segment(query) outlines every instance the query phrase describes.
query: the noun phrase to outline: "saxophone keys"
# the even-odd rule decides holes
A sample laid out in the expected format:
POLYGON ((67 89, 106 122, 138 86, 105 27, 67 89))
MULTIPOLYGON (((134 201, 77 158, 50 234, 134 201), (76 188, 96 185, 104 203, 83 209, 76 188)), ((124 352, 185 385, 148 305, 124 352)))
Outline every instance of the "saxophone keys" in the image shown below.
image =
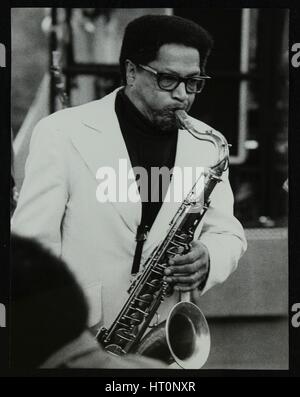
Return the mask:
POLYGON ((149 326, 149 328, 153 328, 157 327, 157 326, 159 323, 160 318, 160 314, 156 312, 155 315, 155 319, 153 324, 152 322, 149 326))
POLYGON ((130 307, 131 309, 137 311, 142 314, 145 315, 147 315, 147 312, 146 312, 141 309, 137 307, 130 307))
POLYGON ((163 274, 161 273, 163 272, 152 269, 151 272, 156 274, 160 276, 163 274))
MULTIPOLYGON (((131 315, 124 315, 122 318, 122 319, 129 320, 132 326, 133 325, 137 325, 142 321, 143 317, 139 315, 141 314, 139 313, 134 313, 131 315)), ((120 321, 119 323, 121 324, 120 321)))

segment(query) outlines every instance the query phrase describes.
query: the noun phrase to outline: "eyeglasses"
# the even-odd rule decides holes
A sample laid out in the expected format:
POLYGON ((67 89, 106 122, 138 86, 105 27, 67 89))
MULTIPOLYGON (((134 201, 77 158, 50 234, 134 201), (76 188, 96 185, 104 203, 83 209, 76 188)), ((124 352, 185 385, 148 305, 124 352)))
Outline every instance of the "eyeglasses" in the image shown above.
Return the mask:
POLYGON ((174 74, 165 73, 159 72, 148 65, 144 65, 138 64, 140 68, 151 73, 156 76, 157 83, 160 89, 167 91, 171 91, 177 88, 181 82, 184 82, 187 93, 192 94, 200 93, 203 90, 206 80, 212 77, 205 75, 192 77, 188 77, 184 78, 174 74))

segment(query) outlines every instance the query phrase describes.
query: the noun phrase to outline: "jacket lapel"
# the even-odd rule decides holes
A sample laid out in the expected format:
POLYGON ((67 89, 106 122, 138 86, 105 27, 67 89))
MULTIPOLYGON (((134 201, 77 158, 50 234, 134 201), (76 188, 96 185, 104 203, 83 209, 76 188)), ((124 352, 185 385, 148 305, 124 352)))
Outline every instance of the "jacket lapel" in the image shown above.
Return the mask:
POLYGON ((179 130, 177 147, 177 151, 175 159, 175 167, 178 171, 177 178, 173 176, 164 202, 162 205, 149 234, 144 248, 151 251, 166 235, 171 221, 182 203, 182 202, 198 178, 203 168, 211 165, 215 157, 215 152, 212 144, 207 142, 197 140, 186 131, 184 130, 179 130))
POLYGON ((115 171, 115 182, 111 179, 113 186, 109 184, 108 188, 114 188, 116 195, 110 201, 130 229, 135 233, 141 218, 141 201, 134 178, 128 181, 127 175, 131 167, 131 163, 115 112, 114 107, 117 89, 103 99, 82 106, 81 121, 80 119, 81 128, 76 128, 71 135, 72 142, 82 157, 95 179, 98 187, 105 173, 109 175, 106 171, 110 169, 115 171), (127 198, 127 192, 126 183, 131 190, 135 192, 136 202, 129 201, 127 198), (101 166, 109 168, 101 168, 103 172, 101 178, 99 173, 97 179, 96 175, 101 166), (122 184, 118 184, 121 179, 122 184))

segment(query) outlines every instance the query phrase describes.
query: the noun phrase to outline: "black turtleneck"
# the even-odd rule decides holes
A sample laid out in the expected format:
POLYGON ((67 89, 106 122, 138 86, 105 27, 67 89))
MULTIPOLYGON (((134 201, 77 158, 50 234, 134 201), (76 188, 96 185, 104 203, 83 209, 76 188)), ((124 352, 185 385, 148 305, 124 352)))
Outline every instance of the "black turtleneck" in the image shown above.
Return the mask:
POLYGON ((162 187, 157 179, 151 181, 151 167, 167 167, 170 171, 174 166, 177 143, 178 131, 176 130, 166 133, 153 126, 151 122, 145 118, 142 114, 129 99, 122 88, 117 94, 115 104, 115 109, 119 122, 121 130, 129 155, 131 161, 132 167, 142 167, 147 170, 148 178, 148 195, 141 194, 142 202, 142 219, 141 223, 143 226, 147 225, 150 229, 160 209, 170 181, 162 187), (151 194, 160 199, 156 202, 151 201, 151 194))

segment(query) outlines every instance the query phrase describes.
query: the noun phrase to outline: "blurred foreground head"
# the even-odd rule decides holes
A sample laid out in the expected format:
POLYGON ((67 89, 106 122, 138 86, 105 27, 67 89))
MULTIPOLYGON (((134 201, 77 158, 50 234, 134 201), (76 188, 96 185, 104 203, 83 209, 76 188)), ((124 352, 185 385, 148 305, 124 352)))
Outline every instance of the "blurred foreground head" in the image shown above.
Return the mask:
POLYGON ((11 326, 11 363, 13 367, 26 368, 38 367, 42 363, 53 353, 79 336, 86 328, 88 309, 83 293, 73 276, 63 261, 51 254, 36 241, 14 235, 11 240, 11 326))

